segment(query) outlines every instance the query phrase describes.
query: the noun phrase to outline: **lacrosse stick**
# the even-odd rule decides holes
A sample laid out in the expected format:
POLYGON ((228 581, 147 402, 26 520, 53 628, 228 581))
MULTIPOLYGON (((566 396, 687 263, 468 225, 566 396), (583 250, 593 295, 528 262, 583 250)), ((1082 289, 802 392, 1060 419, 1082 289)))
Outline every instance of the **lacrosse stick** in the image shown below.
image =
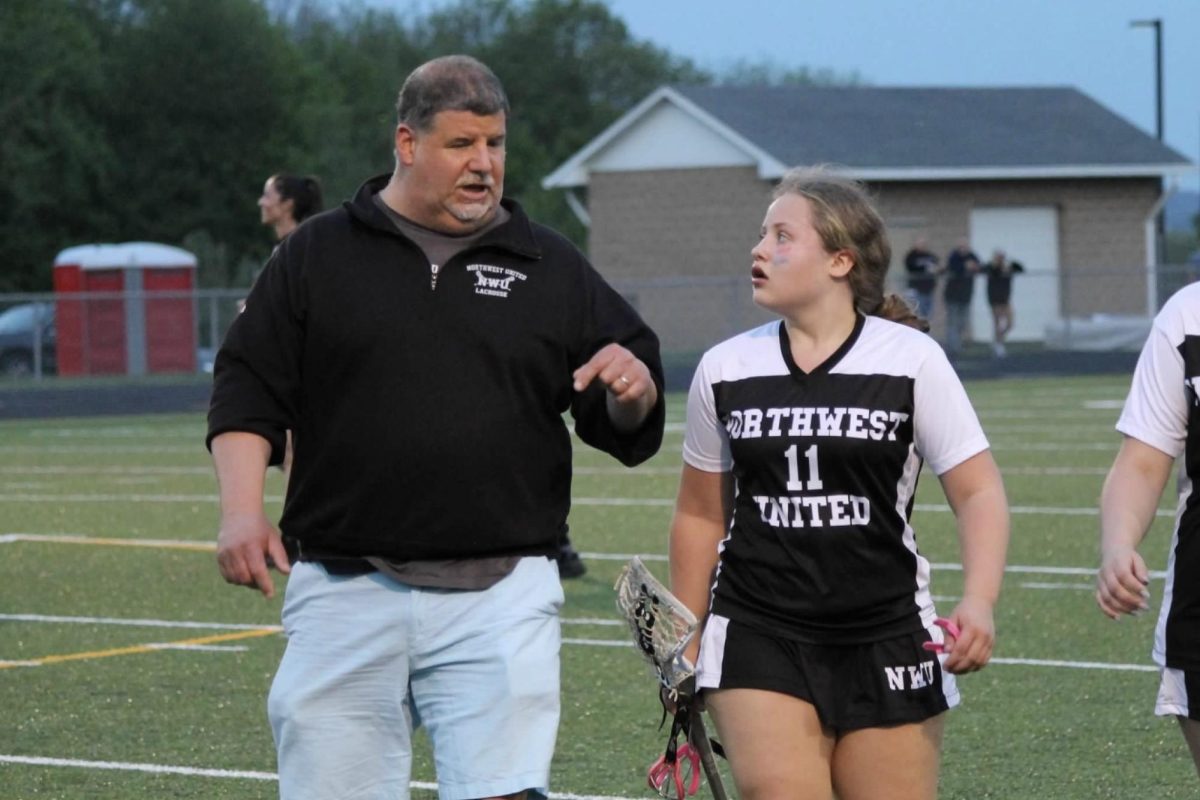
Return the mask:
POLYGON ((687 765, 694 768, 697 757, 705 773, 715 800, 728 800, 700 711, 691 700, 694 668, 682 653, 697 631, 698 622, 695 616, 634 556, 622 570, 615 584, 617 608, 628 622, 637 649, 652 666, 659 683, 675 704, 676 708, 666 752, 650 769, 649 784, 665 798, 673 793, 678 800, 698 791, 698 782, 682 772, 687 765), (682 747, 676 747, 676 737, 682 732, 687 739, 682 747))

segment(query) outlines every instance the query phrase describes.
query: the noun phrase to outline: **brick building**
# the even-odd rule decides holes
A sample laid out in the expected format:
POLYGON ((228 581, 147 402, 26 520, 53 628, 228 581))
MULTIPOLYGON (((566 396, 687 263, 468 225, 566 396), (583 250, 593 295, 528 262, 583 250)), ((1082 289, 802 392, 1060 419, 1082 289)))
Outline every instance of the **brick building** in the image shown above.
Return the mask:
MULTIPOLYGON (((887 222, 894 252, 890 281, 903 288, 903 255, 917 236, 925 236, 943 257, 964 236, 983 260, 997 247, 1024 263, 1028 272, 1014 283, 1014 304, 1018 310, 1014 339, 1039 340, 1057 321, 1100 313, 1143 315, 1156 304, 1153 218, 1164 198, 1163 181, 1188 172, 1187 159, 1073 88, 675 87, 660 87, 544 179, 544 187, 567 189, 568 200, 589 226, 589 256, 607 278, 626 289, 672 350, 696 350, 765 318, 749 301, 749 257, 774 183, 792 164, 829 164, 868 184, 887 222)), ((990 330, 981 290, 976 292, 976 329, 990 330)))

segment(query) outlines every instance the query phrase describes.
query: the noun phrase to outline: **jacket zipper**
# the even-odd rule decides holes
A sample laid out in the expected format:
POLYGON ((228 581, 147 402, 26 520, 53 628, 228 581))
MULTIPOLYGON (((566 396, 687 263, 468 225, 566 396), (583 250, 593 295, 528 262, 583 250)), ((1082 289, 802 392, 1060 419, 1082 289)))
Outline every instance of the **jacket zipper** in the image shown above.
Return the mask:
POLYGON ((436 264, 431 264, 431 290, 436 290, 436 285, 439 272, 441 266, 436 264))

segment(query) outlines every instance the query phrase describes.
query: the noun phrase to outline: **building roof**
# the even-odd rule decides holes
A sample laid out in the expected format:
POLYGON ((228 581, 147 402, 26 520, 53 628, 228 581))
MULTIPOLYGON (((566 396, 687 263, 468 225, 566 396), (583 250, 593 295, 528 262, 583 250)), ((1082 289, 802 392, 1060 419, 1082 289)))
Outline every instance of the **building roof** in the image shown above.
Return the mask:
MULTIPOLYGON (((664 86, 652 93, 545 179, 546 188, 582 186, 591 170, 679 168, 716 165, 721 161, 756 165, 761 178, 776 178, 791 165, 824 163, 841 166, 865 181, 1164 176, 1187 173, 1191 163, 1182 155, 1072 87, 949 88, 875 87, 664 86), (652 128, 675 139, 657 155, 634 157, 630 151, 641 128, 652 128), (695 151, 694 164, 688 164, 692 139, 707 141, 695 151)), ((642 152, 654 143, 641 135, 642 152)))
POLYGON ((86 270, 137 268, 196 268, 198 259, 190 252, 170 245, 147 242, 127 242, 123 243, 84 244, 67 248, 59 252, 55 259, 54 267, 76 267, 86 270))

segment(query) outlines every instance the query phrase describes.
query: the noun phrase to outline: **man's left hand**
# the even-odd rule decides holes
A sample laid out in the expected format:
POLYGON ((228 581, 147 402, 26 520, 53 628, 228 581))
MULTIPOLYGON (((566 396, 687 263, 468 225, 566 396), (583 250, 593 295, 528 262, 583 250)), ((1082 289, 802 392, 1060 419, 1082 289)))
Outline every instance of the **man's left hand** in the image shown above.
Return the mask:
POLYGON ((583 391, 595 380, 600 380, 619 403, 635 403, 650 394, 650 407, 657 398, 657 390, 648 367, 631 352, 619 344, 613 343, 602 348, 586 363, 573 373, 575 391, 583 391))

